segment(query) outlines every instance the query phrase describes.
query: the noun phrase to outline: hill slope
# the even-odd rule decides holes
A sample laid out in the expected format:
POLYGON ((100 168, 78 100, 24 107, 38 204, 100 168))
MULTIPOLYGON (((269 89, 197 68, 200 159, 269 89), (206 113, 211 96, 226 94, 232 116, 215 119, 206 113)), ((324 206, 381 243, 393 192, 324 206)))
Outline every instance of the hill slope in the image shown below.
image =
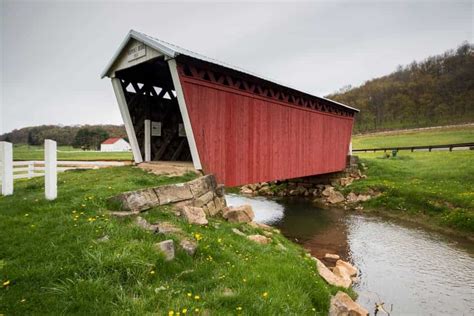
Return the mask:
POLYGON ((396 71, 386 76, 368 81, 360 87, 343 89, 337 93, 327 96, 328 98, 359 108, 361 110, 356 119, 355 132, 359 132, 430 126, 470 122, 474 122, 474 58, 473 45, 469 43, 464 43, 455 50, 449 51, 441 55, 430 57, 419 63, 415 62, 405 67, 400 66, 396 71))

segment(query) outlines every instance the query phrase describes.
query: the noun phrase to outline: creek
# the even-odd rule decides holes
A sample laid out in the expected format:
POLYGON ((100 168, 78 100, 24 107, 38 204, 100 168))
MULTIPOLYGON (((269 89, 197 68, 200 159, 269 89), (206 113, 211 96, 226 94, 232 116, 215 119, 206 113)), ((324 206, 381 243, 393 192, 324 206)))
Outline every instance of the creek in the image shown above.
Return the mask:
POLYGON ((340 255, 342 259, 351 262, 359 269, 359 281, 352 286, 358 294, 357 302, 366 308, 373 315, 376 303, 384 302, 386 308, 393 315, 474 315, 474 247, 473 243, 435 233, 413 225, 377 216, 336 209, 323 209, 315 206, 310 199, 286 198, 247 197, 234 194, 227 194, 226 199, 229 205, 251 204, 255 213, 255 221, 277 227, 288 238, 300 244, 311 252, 314 257, 321 258, 326 253, 334 253, 340 255))

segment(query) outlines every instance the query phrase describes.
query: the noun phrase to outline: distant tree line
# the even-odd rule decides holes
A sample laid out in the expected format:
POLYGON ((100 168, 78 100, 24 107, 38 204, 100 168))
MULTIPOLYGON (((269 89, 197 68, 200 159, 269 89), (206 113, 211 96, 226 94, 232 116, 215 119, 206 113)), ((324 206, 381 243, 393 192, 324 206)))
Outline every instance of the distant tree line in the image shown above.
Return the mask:
POLYGON ((7 134, 0 135, 0 141, 8 141, 17 144, 26 144, 34 146, 43 145, 45 139, 51 139, 56 141, 60 146, 72 146, 77 148, 90 149, 99 149, 102 142, 110 137, 121 137, 126 139, 126 132, 123 125, 94 125, 72 126, 43 125, 41 126, 27 127, 19 129, 16 129, 7 134))
POLYGON ((355 131, 359 132, 430 126, 470 122, 474 122, 474 46, 466 41, 456 49, 448 51, 441 55, 430 57, 421 62, 414 62, 405 67, 399 66, 396 71, 386 76, 368 81, 359 87, 345 87, 333 94, 326 97, 360 109, 362 111, 356 116, 355 131))

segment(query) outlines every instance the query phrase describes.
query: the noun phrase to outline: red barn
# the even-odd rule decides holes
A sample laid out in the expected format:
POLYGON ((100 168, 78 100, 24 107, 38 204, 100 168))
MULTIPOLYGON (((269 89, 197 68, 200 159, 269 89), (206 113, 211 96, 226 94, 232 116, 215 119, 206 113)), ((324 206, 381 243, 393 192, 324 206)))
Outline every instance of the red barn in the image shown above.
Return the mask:
POLYGON ((128 34, 101 76, 110 76, 125 125, 135 161, 192 161, 196 169, 215 174, 219 182, 232 186, 244 184, 301 177, 344 170, 350 145, 354 116, 358 110, 343 104, 298 90, 176 46, 133 30, 128 34))

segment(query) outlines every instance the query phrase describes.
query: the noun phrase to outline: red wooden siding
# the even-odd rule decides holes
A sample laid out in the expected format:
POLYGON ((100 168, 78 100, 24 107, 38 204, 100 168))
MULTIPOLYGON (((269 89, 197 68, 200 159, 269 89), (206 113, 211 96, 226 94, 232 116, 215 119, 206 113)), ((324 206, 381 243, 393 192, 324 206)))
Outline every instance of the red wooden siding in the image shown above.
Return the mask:
POLYGON ((344 170, 352 131, 353 117, 337 115, 291 105, 276 100, 260 97, 244 92, 180 75, 184 94, 198 151, 204 172, 215 174, 219 182, 229 186, 314 175, 344 170))

